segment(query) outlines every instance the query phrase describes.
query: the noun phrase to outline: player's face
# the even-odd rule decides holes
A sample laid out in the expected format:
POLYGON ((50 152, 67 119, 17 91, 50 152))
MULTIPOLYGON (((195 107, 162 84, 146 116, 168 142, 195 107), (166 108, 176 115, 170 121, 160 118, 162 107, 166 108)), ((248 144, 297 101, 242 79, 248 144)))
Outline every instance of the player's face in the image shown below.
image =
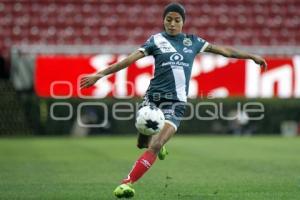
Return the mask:
POLYGON ((164 27, 167 34, 174 36, 182 32, 183 22, 183 20, 180 14, 176 12, 170 12, 165 16, 164 21, 164 27))

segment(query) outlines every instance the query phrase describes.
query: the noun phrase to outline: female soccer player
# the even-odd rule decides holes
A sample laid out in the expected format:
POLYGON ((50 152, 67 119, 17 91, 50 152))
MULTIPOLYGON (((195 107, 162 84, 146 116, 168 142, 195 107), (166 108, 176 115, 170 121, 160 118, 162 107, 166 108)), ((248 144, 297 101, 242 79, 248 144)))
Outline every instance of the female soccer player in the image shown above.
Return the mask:
POLYGON ((95 74, 83 77, 80 83, 81 88, 86 88, 91 86, 104 76, 114 73, 129 66, 132 63, 148 55, 152 55, 155 60, 155 70, 154 77, 151 81, 145 96, 143 104, 153 104, 161 108, 165 116, 166 121, 164 126, 160 133, 152 138, 139 134, 138 143, 138 148, 148 148, 135 163, 127 178, 123 179, 122 184, 117 187, 114 191, 114 195, 121 198, 123 197, 128 198, 133 197, 135 193, 132 184, 139 180, 153 164, 158 156, 162 160, 167 153, 164 146, 167 142, 175 133, 180 123, 180 119, 183 115, 185 110, 185 103, 187 100, 187 96, 192 67, 195 56, 199 53, 206 52, 222 55, 226 57, 244 59, 251 59, 260 66, 266 68, 267 64, 263 58, 243 52, 231 48, 213 45, 201 38, 194 35, 189 35, 181 32, 185 21, 185 9, 181 4, 175 3, 171 3, 165 7, 163 17, 164 31, 151 36, 142 47, 135 51, 123 60, 117 63, 113 64, 108 68, 95 74))

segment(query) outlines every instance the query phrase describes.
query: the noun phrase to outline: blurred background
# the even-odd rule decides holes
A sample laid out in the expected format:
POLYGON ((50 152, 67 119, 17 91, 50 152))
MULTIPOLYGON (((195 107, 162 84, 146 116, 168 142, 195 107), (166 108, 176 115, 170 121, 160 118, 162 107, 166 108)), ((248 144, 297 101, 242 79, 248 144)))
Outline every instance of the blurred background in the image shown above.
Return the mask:
MULTIPOLYGON (((171 1, 163 0, 0 0, 0 118, 0 136, 55 135, 72 135, 76 136, 99 135, 135 134, 134 117, 136 103, 140 101, 148 85, 153 72, 153 59, 149 57, 143 59, 128 68, 97 83, 94 87, 82 91, 78 90, 78 78, 83 74, 92 73, 120 60, 143 44, 153 34, 162 31, 162 14, 164 7, 171 1), (112 111, 117 103, 124 110, 131 110, 119 114, 122 119, 116 119, 112 111)), ((186 115, 209 117, 208 110, 213 111, 215 107, 208 103, 197 107, 198 102, 210 102, 218 107, 217 117, 212 120, 200 120, 194 117, 183 122, 179 130, 183 134, 225 134, 242 135, 265 134, 295 136, 300 135, 300 0, 188 0, 180 2, 185 6, 187 14, 183 32, 195 34, 213 44, 230 46, 266 57, 269 67, 264 73, 251 61, 229 59, 208 54, 201 54, 195 60, 192 76, 189 102, 195 106, 188 109, 186 115), (237 111, 246 104, 253 109, 251 113, 237 111), (259 121, 250 119, 263 113, 263 117, 259 121), (256 102, 264 112, 254 112, 258 108, 256 102), (223 116, 232 117, 225 120, 223 116)))

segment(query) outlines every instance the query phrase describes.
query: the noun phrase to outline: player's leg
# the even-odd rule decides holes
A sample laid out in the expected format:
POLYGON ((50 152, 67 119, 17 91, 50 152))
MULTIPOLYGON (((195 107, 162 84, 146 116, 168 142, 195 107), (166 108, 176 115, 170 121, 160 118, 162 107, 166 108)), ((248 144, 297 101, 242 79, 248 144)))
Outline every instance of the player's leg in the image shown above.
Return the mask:
POLYGON ((144 153, 136 162, 132 169, 127 178, 123 180, 123 183, 133 183, 137 181, 152 165, 155 161, 157 156, 162 148, 167 142, 175 133, 179 125, 184 113, 185 109, 185 104, 181 102, 165 102, 161 104, 160 108, 164 111, 166 120, 163 128, 159 134, 152 137, 149 147, 144 153))
POLYGON ((124 183, 133 183, 137 181, 152 165, 155 161, 158 154, 162 146, 175 134, 176 130, 173 126, 168 123, 165 123, 164 127, 160 133, 155 137, 154 136, 152 140, 149 147, 141 156, 136 162, 129 174, 127 178, 122 181, 124 183))
POLYGON ((137 144, 137 146, 139 149, 148 148, 151 140, 152 138, 152 136, 142 135, 144 134, 138 133, 137 144))
POLYGON ((149 146, 149 150, 153 151, 157 156, 159 154, 161 149, 167 142, 176 132, 177 129, 175 125, 174 126, 172 122, 166 121, 166 122, 163 129, 162 129, 161 133, 153 137, 149 146))
POLYGON ((126 194, 131 194, 130 198, 134 195, 134 191, 131 185, 141 178, 154 163, 158 154, 162 148, 167 142, 175 133, 180 123, 182 115, 183 116, 185 108, 184 104, 179 102, 178 106, 173 102, 168 102, 164 106, 160 107, 163 111, 165 115, 166 121, 165 125, 163 129, 159 134, 152 138, 149 147, 141 156, 135 163, 127 178, 123 180, 121 185, 116 188, 114 192, 116 196, 121 197, 126 197, 126 194))
POLYGON ((115 196, 120 197, 124 197, 129 198, 133 196, 134 196, 134 189, 130 186, 142 177, 154 163, 161 148, 171 137, 175 134, 176 130, 173 125, 168 124, 170 123, 165 123, 164 127, 160 133, 155 137, 152 140, 149 147, 141 156, 135 163, 132 169, 126 178, 123 180, 121 185, 117 187, 114 191, 115 196))
MULTIPOLYGON (((153 136, 142 135, 144 134, 138 133, 137 146, 140 149, 148 148, 150 144, 152 137, 153 136)), ((158 158, 163 161, 168 154, 168 152, 165 146, 163 146, 160 150, 158 154, 158 158)))

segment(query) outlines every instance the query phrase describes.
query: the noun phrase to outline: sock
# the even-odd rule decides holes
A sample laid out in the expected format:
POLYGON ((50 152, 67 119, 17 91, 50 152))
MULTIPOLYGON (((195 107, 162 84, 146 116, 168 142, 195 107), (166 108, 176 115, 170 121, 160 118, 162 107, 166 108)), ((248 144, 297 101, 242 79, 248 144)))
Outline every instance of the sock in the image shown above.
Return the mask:
POLYGON ((122 183, 133 183, 137 181, 139 179, 145 174, 155 161, 157 156, 155 153, 147 149, 135 163, 127 178, 122 180, 122 183))

